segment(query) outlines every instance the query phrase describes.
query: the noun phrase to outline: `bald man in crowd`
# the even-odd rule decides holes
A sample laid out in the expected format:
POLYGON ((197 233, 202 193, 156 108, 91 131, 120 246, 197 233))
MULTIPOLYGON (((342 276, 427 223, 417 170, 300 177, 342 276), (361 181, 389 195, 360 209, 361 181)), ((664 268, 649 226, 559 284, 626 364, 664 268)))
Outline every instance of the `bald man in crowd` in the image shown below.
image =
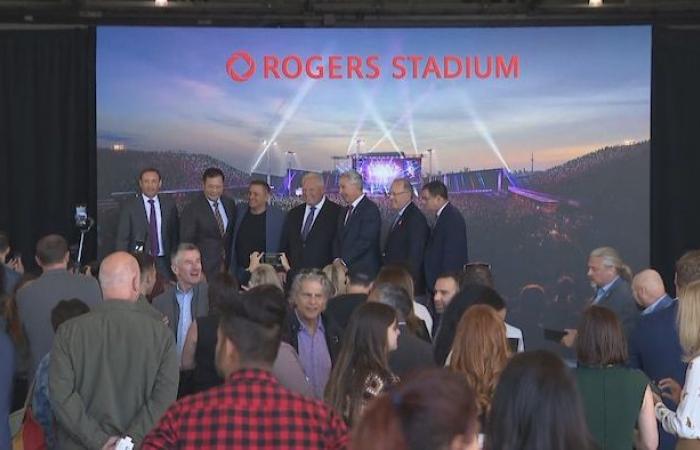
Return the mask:
POLYGON ((641 314, 644 316, 669 307, 674 301, 666 292, 663 281, 659 273, 652 269, 647 269, 638 273, 633 279, 631 288, 635 299, 637 303, 643 310, 641 314))
POLYGON ((56 417, 57 447, 75 449, 111 449, 121 437, 130 437, 138 449, 143 438, 176 398, 179 366, 173 333, 138 300, 140 293, 140 271, 136 258, 124 252, 116 252, 105 258, 101 265, 99 278, 104 301, 89 313, 68 321, 60 326, 55 337, 51 357, 49 384, 51 404, 56 417))

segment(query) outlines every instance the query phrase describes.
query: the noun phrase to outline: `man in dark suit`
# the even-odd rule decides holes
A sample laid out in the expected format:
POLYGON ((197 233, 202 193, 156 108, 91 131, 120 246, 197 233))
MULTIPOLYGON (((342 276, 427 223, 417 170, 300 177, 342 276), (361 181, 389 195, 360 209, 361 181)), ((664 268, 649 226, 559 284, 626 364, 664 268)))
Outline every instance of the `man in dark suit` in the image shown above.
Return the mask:
POLYGON ((333 261, 333 241, 336 234, 341 207, 326 197, 323 178, 318 173, 308 172, 303 176, 301 184, 304 203, 293 208, 288 212, 283 229, 279 250, 285 254, 289 263, 290 271, 287 275, 289 281, 299 270, 307 268, 322 268, 333 261))
POLYGON ((385 242, 383 256, 384 264, 400 264, 406 266, 410 271, 414 281, 414 288, 415 294, 423 294, 425 290, 425 280, 423 264, 426 243, 430 234, 430 230, 424 215, 413 202, 413 188, 407 178, 398 178, 392 184, 389 192, 391 208, 396 211, 385 242))
POLYGON ((617 316, 623 326, 626 336, 628 339, 636 325, 640 314, 629 283, 631 279, 631 269, 625 264, 616 250, 610 247, 600 247, 590 253, 588 261, 588 278, 596 289, 591 304, 610 308, 617 316))
POLYGON ((154 257, 156 261, 156 268, 161 275, 171 278, 170 263, 170 254, 177 247, 179 231, 178 211, 173 200, 167 197, 158 195, 162 185, 161 174, 156 168, 146 168, 139 173, 139 182, 140 194, 126 200, 121 206, 116 237, 116 250, 129 252, 138 251, 137 247, 143 247, 143 251, 154 257))
POLYGON ((430 344, 416 335, 407 327, 406 316, 411 313, 412 303, 410 296, 403 288, 390 284, 383 283, 378 286, 373 294, 373 300, 386 304, 394 308, 397 314, 400 332, 397 349, 389 354, 389 365, 393 373, 401 379, 412 372, 422 369, 430 368, 436 366, 433 357, 433 349, 430 344))
POLYGON ((180 236, 182 242, 195 244, 200 250, 203 270, 207 278, 211 278, 216 273, 227 270, 230 266, 231 260, 231 248, 233 229, 236 222, 236 209, 234 200, 223 195, 225 178, 223 172, 217 168, 207 168, 203 174, 203 195, 199 196, 184 208, 182 215, 180 236))
POLYGON ((423 186, 421 193, 421 198, 427 210, 436 215, 436 221, 427 243, 424 260, 424 265, 427 287, 432 289, 439 274, 454 271, 461 271, 468 260, 467 236, 465 220, 462 215, 448 200, 447 187, 441 181, 431 181, 423 186))
POLYGON ((172 257, 172 270, 178 282, 173 286, 168 286, 163 293, 154 298, 152 306, 162 314, 166 319, 167 324, 175 334, 178 356, 181 356, 187 333, 191 324, 196 318, 205 316, 209 313, 208 286, 202 279, 202 267, 200 253, 196 246, 190 243, 181 243, 172 257))
POLYGON ((247 283, 250 274, 246 270, 250 264, 250 257, 254 252, 271 254, 279 252, 279 247, 285 215, 283 211, 269 203, 271 196, 271 187, 263 180, 254 180, 249 183, 248 194, 248 205, 239 204, 233 235, 231 249, 231 261, 230 270, 237 278, 241 284, 247 283))
POLYGON ((347 209, 339 214, 336 234, 334 242, 334 256, 342 261, 350 271, 365 273, 372 278, 376 277, 381 265, 381 260, 379 244, 381 229, 381 218, 379 210, 376 204, 367 198, 363 191, 363 178, 356 170, 349 170, 341 175, 339 181, 340 195, 347 204, 347 209))

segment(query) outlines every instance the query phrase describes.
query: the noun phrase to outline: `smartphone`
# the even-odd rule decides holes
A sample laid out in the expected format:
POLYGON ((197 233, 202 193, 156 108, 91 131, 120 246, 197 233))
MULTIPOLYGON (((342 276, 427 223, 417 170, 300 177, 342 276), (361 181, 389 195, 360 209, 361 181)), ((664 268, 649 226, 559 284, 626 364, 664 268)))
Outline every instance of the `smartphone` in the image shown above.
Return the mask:
POLYGON ((267 253, 267 252, 263 255, 263 259, 262 262, 273 266, 276 268, 281 268, 282 266, 281 257, 282 253, 267 253))
POLYGON ((543 328, 544 337, 545 339, 559 343, 563 337, 567 334, 566 331, 543 328))
POLYGON ((661 389, 655 381, 650 381, 649 384, 649 386, 653 393, 654 393, 660 397, 663 397, 663 393, 661 389))

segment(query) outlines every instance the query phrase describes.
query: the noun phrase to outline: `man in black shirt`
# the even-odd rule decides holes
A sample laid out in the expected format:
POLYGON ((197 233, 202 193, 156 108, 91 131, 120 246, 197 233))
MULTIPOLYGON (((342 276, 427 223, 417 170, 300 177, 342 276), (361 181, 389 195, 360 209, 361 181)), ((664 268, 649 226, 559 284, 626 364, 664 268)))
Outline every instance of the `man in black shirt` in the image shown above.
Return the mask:
POLYGON ((246 283, 249 277, 247 270, 250 260, 250 256, 253 252, 266 253, 277 253, 279 249, 279 243, 285 216, 283 211, 269 203, 271 196, 271 189, 267 183, 261 180, 252 180, 248 186, 248 205, 239 205, 238 218, 234 229, 233 240, 231 271, 237 278, 241 284, 246 283))

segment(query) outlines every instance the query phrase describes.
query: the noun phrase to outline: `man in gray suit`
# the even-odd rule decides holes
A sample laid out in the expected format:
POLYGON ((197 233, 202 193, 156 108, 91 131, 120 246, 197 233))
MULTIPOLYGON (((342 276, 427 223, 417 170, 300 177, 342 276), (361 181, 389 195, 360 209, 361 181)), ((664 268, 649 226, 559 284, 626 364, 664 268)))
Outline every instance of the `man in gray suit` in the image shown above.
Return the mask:
POLYGON ((196 318, 207 316, 209 308, 207 290, 207 284, 202 281, 202 266, 200 252, 194 244, 188 243, 181 243, 173 255, 171 268, 177 280, 176 286, 167 286, 165 291, 153 300, 153 306, 165 316, 169 326, 175 334, 178 356, 181 355, 189 326, 196 318))
POLYGON ((68 244, 62 236, 56 235, 48 235, 39 240, 36 247, 36 261, 43 271, 42 275, 37 279, 27 284, 17 292, 17 303, 19 318, 24 328, 30 347, 33 374, 39 362, 45 354, 51 350, 54 334, 50 319, 52 309, 63 299, 77 298, 92 308, 102 301, 102 295, 97 280, 91 276, 70 273, 67 269, 69 258, 68 244))
POLYGON ((173 200, 159 194, 162 183, 160 172, 154 168, 147 168, 142 170, 139 176, 140 195, 129 198, 121 207, 116 238, 116 250, 131 252, 142 251, 154 257, 158 272, 167 278, 171 278, 170 265, 170 254, 176 247, 178 243, 179 225, 177 209, 173 200), (143 246, 142 250, 136 248, 143 246))

